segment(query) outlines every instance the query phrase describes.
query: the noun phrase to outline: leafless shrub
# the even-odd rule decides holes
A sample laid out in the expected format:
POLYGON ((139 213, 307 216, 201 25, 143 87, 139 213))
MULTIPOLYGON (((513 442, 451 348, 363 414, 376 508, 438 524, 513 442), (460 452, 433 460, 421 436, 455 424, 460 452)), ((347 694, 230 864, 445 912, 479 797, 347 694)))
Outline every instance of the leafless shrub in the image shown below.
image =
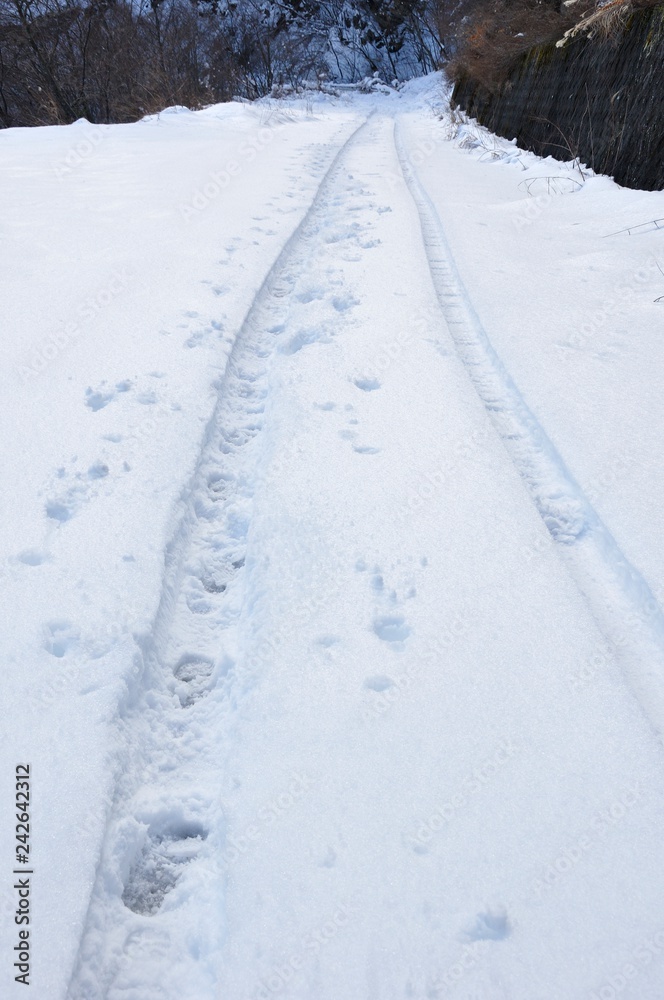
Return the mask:
POLYGON ((634 226, 622 229, 613 233, 607 234, 606 238, 618 235, 626 234, 631 236, 634 233, 642 234, 654 230, 664 229, 664 219, 655 219, 647 222, 638 224, 634 226))
POLYGON ((526 191, 529 196, 539 196, 545 194, 549 196, 573 193, 579 190, 583 186, 584 180, 575 178, 569 175, 557 176, 541 176, 527 179, 519 183, 519 187, 526 191))

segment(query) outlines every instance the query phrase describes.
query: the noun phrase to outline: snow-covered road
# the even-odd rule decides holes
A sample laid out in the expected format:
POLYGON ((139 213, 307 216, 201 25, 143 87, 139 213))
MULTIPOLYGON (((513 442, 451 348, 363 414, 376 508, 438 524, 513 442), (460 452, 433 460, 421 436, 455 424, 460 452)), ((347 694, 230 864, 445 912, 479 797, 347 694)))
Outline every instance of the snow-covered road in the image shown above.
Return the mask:
MULTIPOLYGON (((441 118, 442 85, 436 76, 397 93, 225 107, 93 131, 91 126, 0 133, 0 154, 12 185, 2 235, 16 250, 8 272, 2 413, 16 424, 6 440, 8 467, 23 474, 11 487, 3 529, 3 589, 10 599, 2 756, 7 801, 19 759, 32 763, 34 880, 31 980, 38 1000, 429 1000, 579 1000, 619 996, 661 1000, 664 989, 663 871, 658 863, 664 810, 664 650, 662 550, 661 471, 648 463, 663 425, 661 313, 655 297, 654 232, 636 247, 598 242, 609 217, 664 213, 664 196, 621 191, 602 177, 578 185, 574 168, 555 164, 558 195, 550 196, 552 165, 492 140, 441 118), (627 288, 598 323, 591 293, 563 296, 558 278, 569 255, 577 271, 598 273, 599 297, 627 288), (577 434, 554 411, 562 391, 565 410, 586 416, 577 434), (75 130, 88 137, 90 152, 71 154, 75 130), (43 188, 45 220, 25 205, 43 188), (35 155, 59 165, 48 185, 35 155), (554 275, 533 291, 528 268, 554 275), (632 394, 615 399, 616 367, 632 394), (555 342, 549 344, 546 318, 555 312, 555 342), (42 254, 40 274, 23 271, 42 254), (583 229, 570 251, 570 226, 583 229)), ((8 957, 13 946, 12 827, 5 823, 2 940, 8 957)), ((24 994, 5 972, 10 997, 24 994)))

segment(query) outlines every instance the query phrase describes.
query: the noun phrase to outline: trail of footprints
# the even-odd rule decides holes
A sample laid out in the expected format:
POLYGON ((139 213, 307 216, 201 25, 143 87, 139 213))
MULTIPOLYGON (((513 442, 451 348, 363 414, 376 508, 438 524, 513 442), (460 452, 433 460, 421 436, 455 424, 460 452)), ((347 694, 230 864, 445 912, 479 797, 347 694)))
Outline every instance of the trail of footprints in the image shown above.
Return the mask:
MULTIPOLYGON (((137 698, 125 714, 128 765, 119 782, 98 879, 78 969, 73 981, 72 1000, 86 997, 87 969, 103 967, 112 979, 133 962, 131 944, 145 919, 168 935, 169 923, 152 922, 162 911, 179 907, 176 889, 196 861, 213 868, 220 832, 211 818, 223 751, 210 736, 217 731, 221 739, 239 696, 253 681, 238 652, 237 629, 244 603, 248 535, 261 462, 261 436, 269 387, 269 365, 276 354, 288 365, 290 357, 313 344, 331 340, 349 322, 356 300, 345 279, 344 260, 356 260, 377 244, 371 237, 371 213, 381 211, 338 158, 329 172, 303 224, 285 248, 256 299, 234 343, 198 465, 185 501, 182 525, 169 551, 161 602, 151 638, 144 648, 144 673, 137 698), (93 931, 99 915, 111 909, 126 931, 121 955, 93 931), (103 875, 119 852, 124 856, 120 889, 109 891, 103 875), (346 209, 358 201, 369 211, 365 219, 348 224, 346 209)), ((411 632, 392 596, 375 593, 381 609, 372 626, 377 637, 398 652, 411 632)), ((359 396, 380 390, 380 381, 363 371, 354 382, 359 396)), ((376 454, 374 445, 349 439, 349 446, 363 454, 376 454)), ((371 123, 354 133, 361 142, 375 140, 371 123)), ((347 423, 358 424, 351 412, 347 423)))
MULTIPOLYGON (((140 767, 117 789, 118 812, 137 816, 147 829, 140 849, 130 864, 120 898, 127 909, 141 916, 156 916, 192 861, 205 854, 209 830, 188 799, 182 788, 215 786, 216 758, 194 733, 214 721, 212 713, 230 711, 231 694, 238 682, 236 626, 242 610, 247 540, 259 460, 260 438, 269 386, 268 365, 275 352, 287 357, 335 335, 357 301, 346 287, 340 261, 372 246, 363 226, 343 220, 349 193, 328 192, 325 181, 303 226, 281 257, 258 295, 231 352, 217 407, 191 488, 181 532, 169 562, 160 609, 153 634, 154 645, 147 657, 145 688, 127 721, 128 728, 147 729, 149 748, 140 767), (152 817, 139 807, 145 788, 159 789, 159 808, 152 817), (315 259, 317 274, 325 273, 324 288, 308 280, 308 268, 315 259), (320 258, 329 246, 329 266, 322 268, 320 258)), ((352 176, 338 166, 328 176, 372 207, 352 176)), ((379 386, 370 378, 357 387, 368 392, 379 386)))
MULTIPOLYGON (((197 474, 188 514, 186 554, 168 603, 168 619, 162 640, 157 642, 152 673, 163 695, 151 711, 152 738, 157 766, 149 762, 144 782, 155 781, 177 793, 176 776, 181 779, 196 754, 183 734, 192 716, 214 690, 222 691, 234 668, 234 628, 242 603, 242 576, 245 564, 246 538, 250 517, 253 449, 252 444, 261 431, 267 386, 266 353, 255 339, 249 337, 231 357, 215 424, 197 474)), ((131 866, 122 894, 122 903, 136 914, 155 915, 182 875, 187 864, 196 859, 204 845, 209 831, 202 823, 181 819, 151 824, 141 853, 131 866)), ((174 801, 172 815, 186 814, 186 803, 174 801)), ((148 692, 144 700, 149 704, 155 692, 148 692)))

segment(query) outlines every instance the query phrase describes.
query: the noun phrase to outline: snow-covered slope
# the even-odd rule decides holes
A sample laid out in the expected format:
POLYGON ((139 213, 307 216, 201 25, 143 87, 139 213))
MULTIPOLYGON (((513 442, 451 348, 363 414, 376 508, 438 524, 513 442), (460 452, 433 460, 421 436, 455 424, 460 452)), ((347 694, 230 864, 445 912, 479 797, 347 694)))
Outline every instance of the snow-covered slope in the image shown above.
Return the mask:
MULTIPOLYGON (((135 125, 0 132, 3 184, 3 386, 6 504, 2 523, 5 675, 2 759, 5 802, 13 802, 16 763, 31 763, 31 982, 39 1000, 243 1000, 279 996, 302 1000, 453 997, 466 1000, 564 1000, 621 995, 660 1000, 664 984, 659 834, 664 808, 661 476, 655 459, 664 416, 660 389, 664 280, 652 262, 662 241, 655 228, 604 239, 607 233, 664 216, 664 195, 645 195, 534 157, 442 114, 442 82, 435 76, 394 93, 173 111, 135 125)), ((2 942, 8 957, 16 941, 12 810, 2 828, 2 942)), ((23 995, 11 969, 3 974, 8 996, 23 995)))

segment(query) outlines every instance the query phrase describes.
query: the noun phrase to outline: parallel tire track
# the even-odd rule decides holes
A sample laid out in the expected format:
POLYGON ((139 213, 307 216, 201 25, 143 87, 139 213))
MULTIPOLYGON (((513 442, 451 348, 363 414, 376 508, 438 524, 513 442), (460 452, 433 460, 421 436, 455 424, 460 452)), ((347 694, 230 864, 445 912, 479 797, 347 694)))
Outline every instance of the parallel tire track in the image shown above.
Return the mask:
POLYGON ((394 137, 403 175, 419 215, 426 254, 438 300, 458 354, 503 443, 600 628, 618 654, 625 675, 645 715, 661 741, 664 737, 664 614, 644 577, 627 559, 571 474, 494 350, 462 282, 436 209, 411 164, 398 121, 394 137))
POLYGON ((268 369, 287 316, 295 279, 309 258, 345 154, 366 126, 365 120, 342 145, 324 176, 306 214, 285 245, 257 293, 234 342, 194 474, 184 496, 182 519, 167 552, 160 602, 151 634, 143 640, 133 684, 120 710, 121 752, 116 790, 76 966, 69 989, 70 1000, 110 1000, 138 989, 141 996, 211 998, 215 991, 214 957, 223 931, 220 857, 223 850, 223 816, 219 802, 224 747, 210 744, 211 731, 229 738, 235 704, 252 680, 242 672, 237 627, 243 607, 245 560, 268 385, 268 369), (195 943, 184 941, 178 916, 186 906, 193 907, 199 928, 195 943))

